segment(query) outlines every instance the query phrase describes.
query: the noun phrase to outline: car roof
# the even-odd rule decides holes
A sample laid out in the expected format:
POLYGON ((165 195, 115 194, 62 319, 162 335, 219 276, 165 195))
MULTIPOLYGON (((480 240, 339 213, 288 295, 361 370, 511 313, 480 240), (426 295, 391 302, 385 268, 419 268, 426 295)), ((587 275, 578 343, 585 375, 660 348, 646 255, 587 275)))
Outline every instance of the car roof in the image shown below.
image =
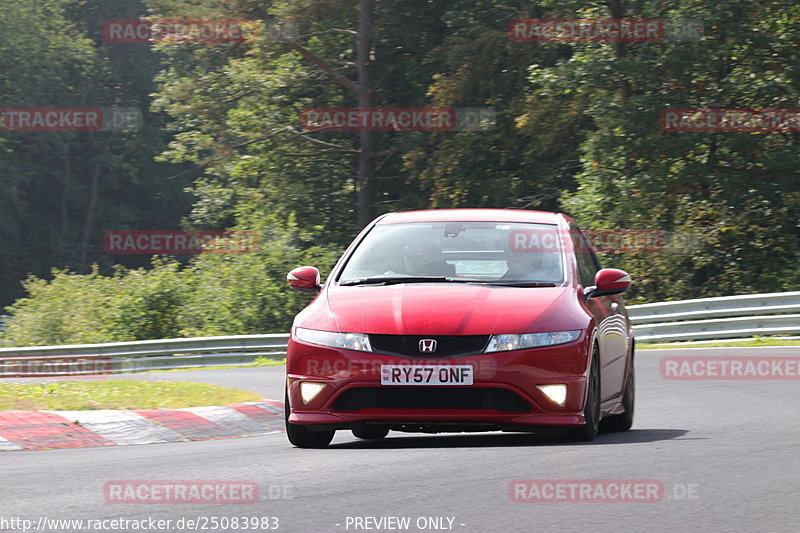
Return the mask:
POLYGON ((386 224, 416 222, 465 222, 476 221, 522 223, 538 223, 557 224, 561 221, 570 220, 564 214, 540 211, 505 209, 437 209, 435 210, 425 210, 389 213, 378 219, 376 224, 386 224))

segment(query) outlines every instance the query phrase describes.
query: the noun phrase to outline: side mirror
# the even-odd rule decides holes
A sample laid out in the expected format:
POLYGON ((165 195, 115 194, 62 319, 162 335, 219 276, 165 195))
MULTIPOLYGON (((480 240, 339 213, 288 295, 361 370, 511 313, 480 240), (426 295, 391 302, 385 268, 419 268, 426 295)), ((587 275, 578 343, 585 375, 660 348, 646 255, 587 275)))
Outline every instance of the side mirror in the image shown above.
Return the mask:
POLYGON ((609 268, 600 270, 596 273, 595 280, 595 286, 585 288, 584 293, 587 298, 619 294, 630 288, 631 278, 627 272, 617 269, 609 268))
POLYGON ((310 294, 316 294, 321 290, 320 277, 320 273, 317 268, 310 266, 304 266, 293 269, 287 276, 287 280, 291 288, 297 291, 310 294))

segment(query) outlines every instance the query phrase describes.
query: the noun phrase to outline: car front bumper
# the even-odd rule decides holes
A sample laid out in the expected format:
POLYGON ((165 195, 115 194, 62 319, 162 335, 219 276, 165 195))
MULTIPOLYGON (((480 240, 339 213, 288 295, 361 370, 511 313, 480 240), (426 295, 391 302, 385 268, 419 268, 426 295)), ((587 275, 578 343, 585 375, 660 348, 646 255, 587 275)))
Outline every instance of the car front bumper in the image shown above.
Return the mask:
POLYGON ((585 400, 589 355, 587 339, 583 336, 575 342, 563 345, 515 351, 436 359, 413 357, 405 358, 312 345, 291 339, 287 353, 287 394, 290 407, 289 423, 306 425, 311 429, 352 429, 378 423, 403 431, 480 431, 493 430, 526 431, 582 425, 585 421, 582 411, 585 400), (381 365, 471 365, 474 369, 473 385, 381 385, 381 365), (564 405, 560 406, 544 394, 536 385, 564 384, 568 387, 564 405), (300 386, 304 381, 326 385, 315 397, 306 403, 302 400, 300 386))

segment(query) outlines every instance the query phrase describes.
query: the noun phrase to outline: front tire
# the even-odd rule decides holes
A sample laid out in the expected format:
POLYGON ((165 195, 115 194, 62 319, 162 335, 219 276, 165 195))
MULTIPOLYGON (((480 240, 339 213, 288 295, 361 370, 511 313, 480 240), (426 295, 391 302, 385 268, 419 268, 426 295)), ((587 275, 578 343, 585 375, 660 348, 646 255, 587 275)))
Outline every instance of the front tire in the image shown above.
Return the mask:
POLYGON ((623 404, 625 411, 618 415, 614 415, 603 420, 603 429, 610 431, 626 431, 630 429, 633 423, 635 396, 635 379, 633 361, 631 361, 631 365, 623 397, 623 404))
POLYGON ((317 431, 309 430, 305 425, 289 423, 290 408, 289 404, 288 391, 286 391, 284 404, 286 433, 291 444, 299 448, 324 448, 328 446, 332 440, 335 432, 334 430, 322 431, 317 431))
POLYGON ((569 430, 567 435, 570 440, 577 441, 589 441, 593 440, 599 431, 600 417, 600 389, 599 354, 599 348, 595 345, 593 350, 589 376, 587 382, 588 387, 584 409, 584 414, 585 422, 582 426, 569 430))

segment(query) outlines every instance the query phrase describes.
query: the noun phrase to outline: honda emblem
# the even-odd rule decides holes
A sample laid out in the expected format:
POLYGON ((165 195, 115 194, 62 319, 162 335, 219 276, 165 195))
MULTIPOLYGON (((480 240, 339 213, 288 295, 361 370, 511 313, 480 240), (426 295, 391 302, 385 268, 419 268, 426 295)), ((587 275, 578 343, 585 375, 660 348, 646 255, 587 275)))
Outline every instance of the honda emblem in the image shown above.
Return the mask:
POLYGON ((431 353, 436 351, 437 347, 437 341, 434 339, 423 339, 419 341, 419 351, 423 353, 431 353))

